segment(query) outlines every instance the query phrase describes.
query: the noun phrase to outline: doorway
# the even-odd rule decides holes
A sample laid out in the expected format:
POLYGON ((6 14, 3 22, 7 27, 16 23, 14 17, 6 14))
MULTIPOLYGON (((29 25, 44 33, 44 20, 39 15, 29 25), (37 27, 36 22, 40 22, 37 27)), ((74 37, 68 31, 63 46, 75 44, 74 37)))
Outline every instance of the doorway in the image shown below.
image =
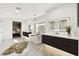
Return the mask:
POLYGON ((19 22, 13 21, 12 24, 12 28, 13 26, 12 32, 13 38, 16 38, 21 37, 21 22, 19 22))

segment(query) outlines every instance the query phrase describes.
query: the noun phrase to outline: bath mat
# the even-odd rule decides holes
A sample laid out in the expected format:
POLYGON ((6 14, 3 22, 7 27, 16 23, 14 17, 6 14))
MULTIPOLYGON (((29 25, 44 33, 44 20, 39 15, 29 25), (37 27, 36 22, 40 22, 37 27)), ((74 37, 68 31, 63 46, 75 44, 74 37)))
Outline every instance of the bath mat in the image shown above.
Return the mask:
POLYGON ((2 54, 3 55, 8 55, 15 52, 16 53, 22 53, 26 47, 27 47, 28 43, 29 42, 26 41, 22 42, 16 43, 11 46, 5 50, 2 54))

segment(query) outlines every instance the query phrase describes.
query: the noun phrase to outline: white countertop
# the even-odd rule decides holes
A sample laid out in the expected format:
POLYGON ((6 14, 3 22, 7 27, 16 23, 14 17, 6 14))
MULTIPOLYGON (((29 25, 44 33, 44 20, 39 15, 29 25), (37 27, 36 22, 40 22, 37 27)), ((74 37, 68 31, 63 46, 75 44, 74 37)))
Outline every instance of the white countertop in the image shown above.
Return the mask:
POLYGON ((48 33, 43 33, 43 35, 47 35, 59 37, 67 38, 77 40, 79 40, 79 38, 74 36, 70 36, 64 35, 66 36, 62 35, 57 34, 59 35, 54 34, 56 35, 48 33))

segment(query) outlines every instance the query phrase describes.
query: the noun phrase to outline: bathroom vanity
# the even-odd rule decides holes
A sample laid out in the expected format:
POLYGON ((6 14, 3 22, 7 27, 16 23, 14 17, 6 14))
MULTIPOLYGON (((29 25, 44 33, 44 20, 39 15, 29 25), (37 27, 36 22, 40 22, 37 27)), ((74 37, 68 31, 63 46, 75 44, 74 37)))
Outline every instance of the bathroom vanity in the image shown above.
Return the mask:
POLYGON ((27 37, 29 37, 29 34, 31 34, 31 32, 23 32, 23 35, 27 37))
POLYGON ((78 53, 78 42, 77 38, 69 37, 58 36, 52 35, 43 34, 42 37, 42 43, 43 43, 52 47, 54 47, 58 49, 69 53, 73 55, 76 55, 77 57, 78 53))

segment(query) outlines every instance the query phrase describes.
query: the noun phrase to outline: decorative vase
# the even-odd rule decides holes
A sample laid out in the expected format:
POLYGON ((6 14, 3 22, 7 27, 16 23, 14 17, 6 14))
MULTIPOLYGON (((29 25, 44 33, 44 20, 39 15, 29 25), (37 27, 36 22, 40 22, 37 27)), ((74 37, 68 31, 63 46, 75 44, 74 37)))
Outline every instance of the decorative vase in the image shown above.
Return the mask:
POLYGON ((71 33, 68 33, 69 38, 71 35, 71 33))

